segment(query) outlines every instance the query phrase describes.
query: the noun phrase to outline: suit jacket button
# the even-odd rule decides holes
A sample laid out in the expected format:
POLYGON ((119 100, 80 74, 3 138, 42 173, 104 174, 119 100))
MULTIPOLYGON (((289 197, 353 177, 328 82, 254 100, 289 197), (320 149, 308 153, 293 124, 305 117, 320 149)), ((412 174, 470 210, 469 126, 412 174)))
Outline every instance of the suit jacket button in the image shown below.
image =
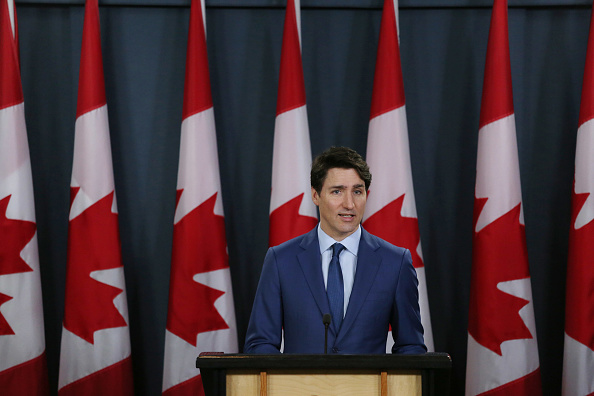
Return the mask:
POLYGON ((338 353, 339 349, 337 347, 333 347, 332 350, 333 353, 338 353))

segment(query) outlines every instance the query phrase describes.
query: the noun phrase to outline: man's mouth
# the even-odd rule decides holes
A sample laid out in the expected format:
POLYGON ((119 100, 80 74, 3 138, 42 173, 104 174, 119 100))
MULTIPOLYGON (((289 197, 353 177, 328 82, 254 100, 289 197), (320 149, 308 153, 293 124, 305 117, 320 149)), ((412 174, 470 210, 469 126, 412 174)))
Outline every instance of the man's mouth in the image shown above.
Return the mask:
POLYGON ((350 219, 355 217, 355 215, 353 214, 339 214, 339 216, 345 219, 350 219))

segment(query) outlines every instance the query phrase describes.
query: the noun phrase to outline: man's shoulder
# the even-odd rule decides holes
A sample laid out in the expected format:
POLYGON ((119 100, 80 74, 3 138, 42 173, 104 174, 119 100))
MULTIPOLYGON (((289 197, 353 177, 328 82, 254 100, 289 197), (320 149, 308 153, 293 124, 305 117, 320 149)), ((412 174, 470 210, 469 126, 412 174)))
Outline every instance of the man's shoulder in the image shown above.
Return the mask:
POLYGON ((362 232, 362 240, 365 241, 373 247, 379 252, 386 254, 395 254, 401 256, 406 253, 407 249, 393 244, 363 229, 362 232))
POLYGON ((317 240, 317 225, 315 228, 307 232, 276 246, 270 248, 275 252, 276 255, 281 255, 288 252, 294 253, 298 247, 306 248, 310 244, 317 240))

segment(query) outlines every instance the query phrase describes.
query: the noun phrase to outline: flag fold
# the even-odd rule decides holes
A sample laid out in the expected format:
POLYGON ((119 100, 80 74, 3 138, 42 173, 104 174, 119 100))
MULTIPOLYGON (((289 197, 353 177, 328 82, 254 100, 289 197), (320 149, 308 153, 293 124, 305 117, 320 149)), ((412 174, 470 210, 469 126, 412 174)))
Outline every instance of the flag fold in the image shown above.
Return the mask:
POLYGON ((466 395, 537 395, 541 393, 539 364, 530 276, 529 271, 522 205, 519 164, 512 93, 508 31, 507 0, 495 0, 492 13, 485 69, 479 128, 474 213, 473 251, 468 332, 466 395))
POLYGON ((236 323, 227 248, 213 107, 208 66, 204 2, 192 0, 191 4, 186 66, 184 98, 181 131, 176 208, 174 218, 173 243, 168 312, 165 342, 163 385, 162 389, 164 396, 186 396, 204 395, 200 373, 195 367, 195 359, 202 352, 221 352, 232 353, 238 351, 236 323))

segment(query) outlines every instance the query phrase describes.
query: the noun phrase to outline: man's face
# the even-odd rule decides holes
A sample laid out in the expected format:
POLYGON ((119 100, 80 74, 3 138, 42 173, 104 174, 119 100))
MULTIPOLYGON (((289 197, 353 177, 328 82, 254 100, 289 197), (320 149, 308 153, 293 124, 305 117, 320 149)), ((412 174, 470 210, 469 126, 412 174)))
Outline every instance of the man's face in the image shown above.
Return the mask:
POLYGON ((365 188, 365 184, 354 169, 330 168, 328 172, 320 193, 319 193, 312 187, 312 199, 315 205, 319 207, 320 217, 320 225, 323 231, 336 240, 340 241, 353 233, 359 225, 362 219, 365 208, 367 196, 365 188))

